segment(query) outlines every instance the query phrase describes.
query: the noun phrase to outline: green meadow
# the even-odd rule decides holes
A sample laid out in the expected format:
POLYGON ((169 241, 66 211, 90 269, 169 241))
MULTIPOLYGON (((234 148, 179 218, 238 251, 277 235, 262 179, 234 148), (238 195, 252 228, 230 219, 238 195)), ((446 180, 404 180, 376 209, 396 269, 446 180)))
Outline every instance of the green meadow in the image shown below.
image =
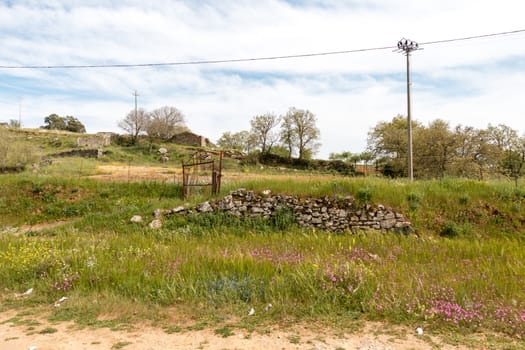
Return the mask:
POLYGON ((97 161, 68 157, 39 171, 0 175, 0 261, 1 310, 30 309, 48 311, 50 320, 73 320, 82 325, 126 328, 139 321, 152 323, 167 329, 190 327, 173 321, 169 315, 175 310, 189 320, 193 327, 214 327, 226 323, 231 327, 262 329, 271 324, 314 323, 337 328, 357 322, 376 321, 411 327, 421 326, 436 334, 457 336, 466 341, 471 334, 491 334, 504 340, 509 348, 521 348, 525 329, 525 190, 507 181, 484 182, 456 179, 419 181, 391 180, 368 177, 353 178, 290 173, 290 177, 226 180, 219 198, 238 187, 304 196, 352 195, 358 204, 379 203, 404 213, 412 223, 415 233, 408 235, 372 231, 333 233, 298 227, 289 213, 284 212, 271 220, 255 219, 241 220, 225 215, 165 216, 162 229, 150 229, 147 223, 153 219, 153 209, 189 206, 210 198, 206 196, 181 200, 181 185, 167 182, 98 181, 85 177, 96 172, 97 161), (130 223, 132 215, 143 215, 144 223, 130 223), (63 296, 69 298, 58 307, 52 305, 63 296), (33 292, 25 297, 20 295, 31 288, 33 292), (252 307, 256 314, 247 316, 252 307))

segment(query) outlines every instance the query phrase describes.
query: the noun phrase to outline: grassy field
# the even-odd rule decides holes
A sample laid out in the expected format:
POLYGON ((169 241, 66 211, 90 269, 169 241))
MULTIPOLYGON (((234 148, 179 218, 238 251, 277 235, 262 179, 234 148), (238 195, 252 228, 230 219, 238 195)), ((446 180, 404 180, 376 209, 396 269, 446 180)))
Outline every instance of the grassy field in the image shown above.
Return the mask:
MULTIPOLYGON (((182 201, 180 185, 166 182, 98 181, 85 177, 96 172, 97 161, 73 158, 54 163, 37 174, 0 175, 0 287, 2 291, 2 308, 42 308, 50 311, 52 320, 74 320, 84 325, 121 326, 145 319, 169 329, 183 325, 173 324, 166 310, 175 308, 194 321, 192 327, 216 327, 230 319, 237 320, 228 327, 256 328, 275 323, 314 322, 338 328, 356 320, 375 320, 414 327, 420 325, 438 334, 451 333, 464 339, 478 332, 494 334, 505 340, 506 348, 522 348, 525 335, 525 191, 506 182, 483 182, 453 179, 413 182, 367 178, 349 178, 301 174, 287 176, 226 180, 222 195, 239 187, 305 196, 353 195, 359 203, 380 203, 405 213, 418 233, 410 236, 372 232, 336 234, 297 227, 289 216, 284 215, 272 221, 235 219, 222 215, 166 218, 162 229, 153 230, 146 227, 154 209, 194 204, 205 197, 182 201), (41 230, 38 225, 65 220, 63 225, 41 230), (145 223, 131 223, 129 219, 138 213, 146 218, 145 223), (58 308, 48 308, 63 296, 70 298, 58 308), (28 297, 19 295, 30 288, 34 290, 28 297), (25 225, 33 225, 34 229, 20 230, 25 225), (247 316, 252 307, 256 315, 247 316)), ((494 342, 492 348, 502 348, 501 342, 494 342)))

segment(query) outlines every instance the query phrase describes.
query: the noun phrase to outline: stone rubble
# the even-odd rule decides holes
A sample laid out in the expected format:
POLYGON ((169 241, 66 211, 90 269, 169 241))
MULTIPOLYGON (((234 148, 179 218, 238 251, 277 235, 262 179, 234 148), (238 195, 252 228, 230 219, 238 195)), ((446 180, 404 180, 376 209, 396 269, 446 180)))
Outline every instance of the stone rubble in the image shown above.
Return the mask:
POLYGON ((265 190, 260 193, 251 190, 239 189, 231 192, 222 199, 215 201, 207 201, 199 204, 194 208, 186 209, 182 207, 162 210, 158 209, 154 212, 155 219, 160 221, 161 215, 178 214, 188 215, 195 213, 202 213, 225 212, 237 217, 262 217, 268 219, 272 217, 283 210, 290 210, 293 214, 297 223, 303 227, 338 232, 372 229, 376 230, 400 232, 407 234, 413 232, 410 222, 405 219, 404 215, 382 205, 374 205, 368 204, 357 207, 353 197, 349 196, 345 197, 327 196, 320 198, 301 198, 297 196, 280 194, 272 195, 270 190, 265 190))

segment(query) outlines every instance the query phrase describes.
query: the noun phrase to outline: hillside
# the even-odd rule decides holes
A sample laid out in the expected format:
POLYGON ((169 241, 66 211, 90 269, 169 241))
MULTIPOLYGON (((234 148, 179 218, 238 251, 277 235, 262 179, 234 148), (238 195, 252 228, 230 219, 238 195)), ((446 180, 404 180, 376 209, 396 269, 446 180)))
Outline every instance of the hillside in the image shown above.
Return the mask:
MULTIPOLYGON (((481 181, 449 179, 410 182, 372 177, 353 177, 278 167, 242 165, 237 159, 226 160, 221 193, 213 197, 205 192, 182 200, 181 159, 195 150, 171 144, 157 144, 167 148, 171 159, 163 164, 157 152, 149 152, 148 143, 131 146, 110 145, 102 158, 67 157, 55 158, 50 155, 71 151, 74 134, 24 134, 11 143, 38 150, 45 163, 18 173, 0 175, 0 296, 2 312, 23 314, 4 321, 20 325, 53 322, 73 321, 77 326, 128 329, 139 323, 161 330, 195 336, 199 330, 232 339, 232 335, 283 334, 293 345, 309 347, 313 333, 297 331, 292 325, 303 324, 325 334, 345 334, 349 328, 370 333, 369 325, 378 322, 384 328, 397 330, 400 339, 420 325, 428 338, 418 337, 414 347, 458 348, 458 343, 470 347, 522 349, 525 335, 525 255, 525 190, 508 181, 481 181), (358 209, 366 206, 391 208, 409 220, 415 232, 406 234, 369 230, 348 230, 340 232, 298 226, 288 210, 281 210, 269 220, 256 216, 237 217, 221 213, 159 216, 163 227, 150 228, 156 209, 193 208, 201 202, 219 200, 240 187, 258 194, 269 188, 277 196, 285 194, 327 202, 350 201, 358 209), (58 307, 52 306, 63 297, 69 298, 58 307)), ((354 346, 329 336, 325 342, 333 348, 354 346)), ((310 200, 312 213, 322 214, 310 200)), ((397 346, 384 340, 376 346, 397 346)))

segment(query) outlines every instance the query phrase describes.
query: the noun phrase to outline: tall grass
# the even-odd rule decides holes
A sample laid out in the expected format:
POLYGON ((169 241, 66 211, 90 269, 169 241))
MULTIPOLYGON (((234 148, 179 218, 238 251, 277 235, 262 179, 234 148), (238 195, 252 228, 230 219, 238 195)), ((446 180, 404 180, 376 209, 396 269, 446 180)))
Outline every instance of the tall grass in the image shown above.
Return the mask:
POLYGON ((523 224, 524 193, 508 184, 447 179, 439 181, 410 182, 370 179, 310 178, 273 181, 261 180, 226 185, 224 193, 238 185, 251 189, 310 196, 354 196, 359 203, 382 203, 407 214, 419 235, 404 236, 374 232, 355 234, 334 234, 295 227, 292 214, 283 210, 272 222, 259 219, 241 220, 224 215, 174 216, 165 218, 162 230, 150 230, 146 224, 154 208, 173 208, 183 203, 180 186, 162 183, 117 183, 48 175, 0 176, 0 225, 6 225, 76 218, 75 222, 43 232, 20 236, 0 234, 0 285, 7 305, 33 304, 48 305, 65 295, 71 299, 55 311, 56 316, 101 313, 103 308, 89 305, 95 300, 106 300, 119 311, 118 303, 131 315, 135 303, 140 310, 169 305, 185 305, 188 313, 229 314, 242 318, 252 306, 261 320, 301 319, 310 318, 332 320, 362 317, 408 324, 429 324, 435 329, 459 329, 467 332, 489 330, 525 337, 525 246, 523 224), (145 223, 132 223, 128 220, 134 213, 146 216, 145 223), (25 299, 11 296, 33 287, 35 292, 25 299), (268 312, 262 311, 270 303, 274 306, 268 312))
POLYGON ((491 239, 474 242, 468 239, 419 239, 415 237, 372 233, 350 236, 303 230, 291 227, 283 231, 265 232, 247 229, 243 235, 229 232, 225 225, 205 235, 202 231, 193 234, 191 225, 180 225, 169 230, 152 231, 132 226, 121 233, 84 233, 68 228, 40 238, 4 236, 0 240, 0 278, 2 288, 17 292, 35 287, 34 298, 42 303, 51 303, 64 295, 89 300, 98 295, 114 295, 141 305, 166 305, 183 304, 196 305, 213 313, 228 311, 240 317, 252 306, 260 313, 269 302, 274 306, 267 316, 276 319, 287 318, 311 318, 366 317, 410 324, 427 323, 438 329, 457 327, 466 330, 494 330, 524 336, 525 332, 525 271, 523 264, 525 253, 523 242, 509 239, 491 239))

